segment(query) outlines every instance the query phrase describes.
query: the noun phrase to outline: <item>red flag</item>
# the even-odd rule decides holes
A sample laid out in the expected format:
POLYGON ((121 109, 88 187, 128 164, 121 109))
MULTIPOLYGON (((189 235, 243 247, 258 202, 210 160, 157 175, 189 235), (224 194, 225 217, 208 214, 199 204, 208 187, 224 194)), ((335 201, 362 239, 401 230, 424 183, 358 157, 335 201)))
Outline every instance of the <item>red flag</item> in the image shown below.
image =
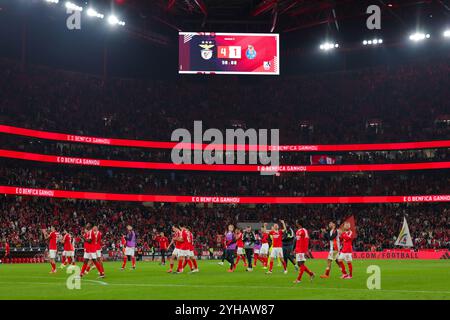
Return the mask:
POLYGON ((350 223, 350 229, 352 232, 352 237, 354 240, 357 236, 356 224, 354 216, 353 215, 344 220, 344 221, 340 226, 341 229, 346 222, 350 223))

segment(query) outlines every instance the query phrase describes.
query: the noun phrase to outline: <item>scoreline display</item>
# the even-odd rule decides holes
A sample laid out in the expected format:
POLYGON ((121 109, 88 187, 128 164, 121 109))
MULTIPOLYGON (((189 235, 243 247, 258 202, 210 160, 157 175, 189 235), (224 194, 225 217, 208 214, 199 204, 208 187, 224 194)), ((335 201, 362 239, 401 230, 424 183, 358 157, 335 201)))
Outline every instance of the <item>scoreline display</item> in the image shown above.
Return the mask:
POLYGON ((184 32, 179 32, 179 74, 238 74, 261 75, 279 75, 279 34, 239 33, 184 32))

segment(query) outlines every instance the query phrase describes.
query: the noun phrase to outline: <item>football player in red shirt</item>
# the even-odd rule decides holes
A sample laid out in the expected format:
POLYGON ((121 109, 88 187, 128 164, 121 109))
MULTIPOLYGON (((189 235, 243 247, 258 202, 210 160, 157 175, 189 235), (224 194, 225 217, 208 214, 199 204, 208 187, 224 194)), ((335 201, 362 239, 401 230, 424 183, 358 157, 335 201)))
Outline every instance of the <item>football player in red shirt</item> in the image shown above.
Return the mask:
POLYGON ((181 230, 175 226, 172 227, 173 234, 171 242, 168 247, 170 248, 171 247, 173 243, 175 247, 170 258, 170 269, 166 272, 170 273, 173 272, 174 262, 175 258, 177 260, 180 255, 182 248, 182 241, 183 241, 182 237, 181 230))
POLYGON ((186 241, 187 239, 187 245, 186 245, 188 249, 186 253, 188 254, 188 255, 185 260, 183 266, 183 270, 187 264, 188 264, 191 270, 190 274, 191 273, 195 273, 199 272, 198 266, 195 257, 194 239, 193 235, 188 226, 183 227, 187 232, 187 236, 186 241))
POLYGON ((180 225, 180 232, 175 240, 179 242, 180 244, 180 248, 178 251, 178 263, 177 272, 178 274, 183 273, 183 269, 184 263, 186 259, 189 259, 189 253, 190 247, 189 242, 190 242, 188 229, 186 229, 184 225, 180 225))
POLYGON ((237 250, 237 259, 234 265, 234 268, 235 270, 240 260, 241 258, 242 260, 246 269, 247 267, 247 263, 245 255, 243 238, 243 234, 241 230, 238 228, 236 228, 235 231, 235 235, 237 250))
POLYGON ((303 227, 301 221, 296 221, 296 226, 298 230, 296 232, 296 245, 295 249, 296 255, 296 260, 300 269, 298 276, 294 283, 300 283, 302 276, 305 271, 309 274, 311 282, 314 279, 315 275, 312 271, 309 270, 305 264, 306 260, 306 254, 308 253, 309 239, 309 234, 307 230, 303 227))
POLYGON ((56 273, 56 265, 55 260, 57 252, 57 242, 59 237, 59 233, 57 232, 56 231, 55 227, 51 226, 50 229, 50 233, 46 232, 48 231, 44 229, 42 230, 44 237, 44 238, 49 240, 49 260, 51 265, 51 269, 50 273, 56 273))
POLYGON ((74 250, 73 239, 69 232, 66 231, 68 230, 63 230, 63 236, 61 240, 63 244, 64 248, 62 255, 62 263, 60 267, 63 268, 67 265, 70 264, 74 264, 74 250))
POLYGON ((279 225, 275 223, 270 231, 267 230, 267 223, 264 224, 262 230, 263 233, 266 233, 272 236, 272 250, 270 256, 270 261, 269 270, 267 274, 272 274, 274 259, 280 257, 284 270, 285 275, 287 272, 286 264, 283 258, 282 243, 282 239, 283 233, 286 229, 286 226, 284 220, 280 220, 283 229, 279 230, 279 225))
MULTIPOLYGON (((263 265, 263 269, 267 269, 268 262, 269 246, 269 234, 267 233, 262 231, 262 227, 261 229, 262 234, 261 239, 261 246, 259 254, 260 260, 262 261, 263 265)), ((267 224, 264 225, 267 226, 267 224)))
POLYGON ((342 274, 341 279, 352 279, 352 273, 353 269, 352 264, 352 249, 353 233, 350 229, 351 226, 349 222, 345 222, 342 227, 342 231, 340 235, 340 239, 342 244, 342 248, 339 254, 338 258, 338 262, 341 268, 342 274), (347 273, 344 263, 344 259, 346 261, 348 266, 349 272, 347 273))
POLYGON ((88 223, 86 226, 84 236, 83 234, 85 252, 84 253, 84 260, 80 275, 80 277, 83 277, 87 271, 90 260, 92 260, 100 274, 100 279, 105 277, 103 268, 101 264, 97 260, 96 247, 97 249, 97 238, 95 234, 92 229, 91 224, 88 223))
MULTIPOLYGON (((104 270, 103 264, 102 253, 102 233, 99 231, 98 226, 94 225, 92 228, 93 235, 95 238, 95 243, 94 247, 96 254, 96 259, 98 263, 102 266, 102 270, 104 270)), ((91 268, 96 268, 96 265, 94 264, 94 260, 91 260, 86 271, 89 272, 91 268)), ((100 274, 100 269, 99 272, 100 274)))
POLYGON ((161 256, 161 265, 165 265, 166 257, 166 253, 168 248, 169 242, 168 238, 166 236, 165 238, 164 232, 161 232, 159 236, 156 237, 156 241, 158 242, 161 256))
POLYGON ((8 257, 10 254, 10 247, 9 243, 5 240, 4 249, 4 258, 8 257))

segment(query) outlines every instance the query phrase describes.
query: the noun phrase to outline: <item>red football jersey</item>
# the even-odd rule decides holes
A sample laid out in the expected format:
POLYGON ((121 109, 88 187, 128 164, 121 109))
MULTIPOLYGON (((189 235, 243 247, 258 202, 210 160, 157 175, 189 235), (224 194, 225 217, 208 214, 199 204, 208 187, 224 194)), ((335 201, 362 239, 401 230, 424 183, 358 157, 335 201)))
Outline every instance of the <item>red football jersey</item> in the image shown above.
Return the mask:
POLYGON ((304 228, 302 228, 296 231, 296 243, 295 252, 298 253, 306 253, 308 252, 309 240, 309 236, 308 231, 304 228))
POLYGON ((243 248, 244 246, 243 238, 243 234, 244 233, 240 232, 236 234, 236 243, 238 248, 243 248))
POLYGON ((163 236, 164 237, 158 237, 157 240, 159 244, 159 248, 163 250, 166 250, 168 246, 169 242, 167 237, 163 236))
POLYGON ((194 249, 194 238, 192 232, 188 231, 187 230, 188 234, 188 238, 187 236, 188 244, 188 250, 189 250, 193 251, 194 249))
POLYGON ((63 239, 64 247, 64 251, 74 251, 74 249, 72 241, 72 238, 69 233, 65 234, 63 239))
POLYGON ((54 231, 50 233, 49 238, 49 250, 57 250, 57 244, 58 232, 54 231))
POLYGON ((189 248, 189 244, 190 238, 189 231, 185 230, 182 230, 181 232, 181 236, 183 240, 183 242, 181 242, 181 250, 190 250, 189 248))
POLYGON ((280 230, 276 231, 273 230, 268 233, 272 236, 272 247, 273 247, 277 248, 282 247, 282 239, 283 231, 280 230))
POLYGON ((85 232, 84 237, 85 240, 84 245, 85 252, 90 253, 95 253, 96 251, 96 239, 92 230, 91 231, 85 232), (86 240, 91 240, 91 242, 90 243, 86 240))
POLYGON ((343 245, 342 243, 342 248, 341 252, 344 253, 352 253, 352 240, 353 242, 352 231, 350 230, 345 232, 344 232, 340 235, 343 245))
MULTIPOLYGON (((183 242, 176 240, 175 241, 175 248, 180 249, 182 249, 183 243, 183 242)), ((173 237, 175 238, 179 238, 182 237, 182 233, 181 231, 177 231, 177 233, 176 231, 173 237)))
POLYGON ((94 233, 95 238, 96 242, 96 246, 95 249, 97 250, 101 250, 102 248, 102 233, 100 231, 96 231, 98 232, 94 233))
POLYGON ((263 233, 262 236, 261 242, 262 244, 267 243, 268 243, 269 238, 269 234, 265 233, 263 233))

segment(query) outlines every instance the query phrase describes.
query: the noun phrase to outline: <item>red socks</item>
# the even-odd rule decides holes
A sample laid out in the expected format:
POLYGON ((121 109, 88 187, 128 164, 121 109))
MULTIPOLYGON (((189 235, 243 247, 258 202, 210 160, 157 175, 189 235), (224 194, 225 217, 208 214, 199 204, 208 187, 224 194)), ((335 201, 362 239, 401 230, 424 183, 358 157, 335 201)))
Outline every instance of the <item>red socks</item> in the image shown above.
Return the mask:
POLYGON ((179 260, 178 262, 178 266, 177 270, 178 272, 182 272, 183 270, 183 264, 184 260, 179 260))
POLYGON ((287 265, 285 261, 283 260, 282 259, 282 264, 285 271, 286 271, 287 265))
POLYGON ((270 264, 269 271, 272 271, 274 262, 273 259, 271 259, 270 264))
POLYGON ((66 265, 66 257, 64 255, 61 257, 61 261, 63 265, 66 265))
POLYGON ((327 268, 325 272, 325 275, 328 276, 329 276, 330 272, 330 268, 327 268))
POLYGON ((132 260, 132 267, 135 268, 136 266, 136 259, 133 255, 132 260))
POLYGON ((192 261, 194 268, 194 269, 198 269, 197 261, 195 259, 193 260, 192 261))
POLYGON ((100 273, 100 275, 104 275, 104 270, 102 264, 97 261, 94 262, 94 263, 97 269, 100 273))
POLYGON ((84 262, 82 267, 80 275, 83 275, 85 273, 87 266, 87 262, 84 262))
POLYGON ((56 271, 56 264, 52 262, 50 263, 52 268, 51 271, 54 272, 56 271))
POLYGON ((305 270, 305 265, 301 265, 300 268, 299 274, 297 278, 298 281, 301 281, 302 276, 305 270))
POLYGON ((349 274, 351 276, 352 276, 353 266, 352 268, 352 263, 350 262, 348 262, 349 274))
POLYGON ((123 259, 122 269, 125 268, 127 261, 127 256, 124 256, 123 259))
POLYGON ((344 263, 341 261, 340 264, 341 270, 343 275, 346 275, 347 274, 344 263))
POLYGON ((259 255, 255 253, 254 256, 253 261, 254 259, 254 263, 253 266, 256 267, 257 263, 257 262, 259 259, 259 255))

